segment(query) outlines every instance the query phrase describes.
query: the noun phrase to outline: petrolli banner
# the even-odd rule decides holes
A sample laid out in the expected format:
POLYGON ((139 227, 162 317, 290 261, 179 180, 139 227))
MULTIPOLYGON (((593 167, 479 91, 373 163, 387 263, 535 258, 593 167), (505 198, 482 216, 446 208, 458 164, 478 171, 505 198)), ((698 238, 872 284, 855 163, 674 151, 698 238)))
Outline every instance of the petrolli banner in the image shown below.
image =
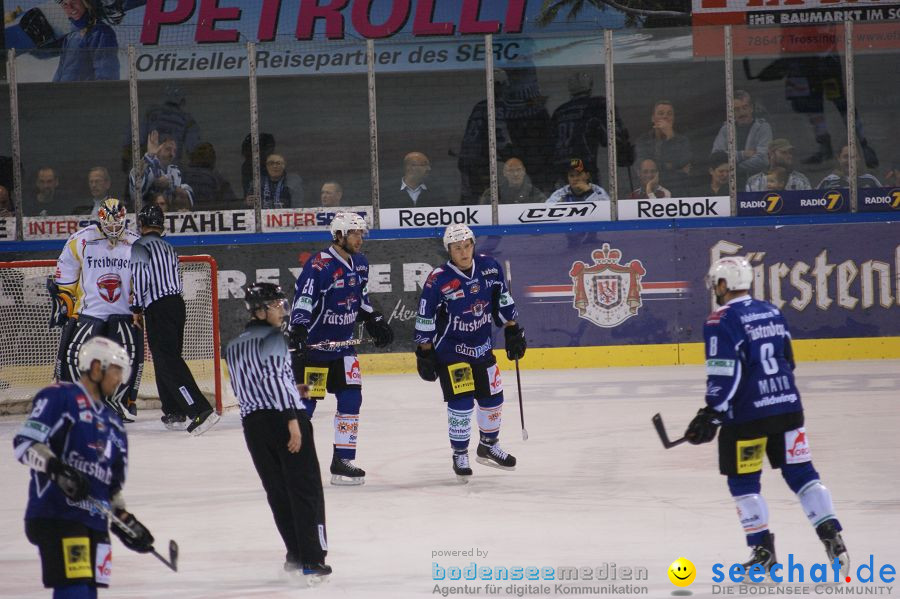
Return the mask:
MULTIPOLYGON (((505 2, 478 0, 345 0, 328 2, 305 0, 292 2, 245 0, 93 0, 90 14, 79 3, 66 9, 58 0, 23 0, 5 3, 5 47, 17 49, 18 82, 127 79, 126 47, 132 44, 137 48, 136 67, 140 79, 156 79, 248 76, 247 42, 259 43, 256 61, 258 76, 366 73, 366 39, 377 39, 373 65, 380 72, 484 68, 485 53, 493 53, 497 67, 595 65, 603 60, 602 30, 625 27, 625 13, 586 5, 578 21, 568 21, 562 12, 546 30, 535 25, 544 0, 512 0, 505 2), (485 49, 483 35, 495 34, 494 47, 485 49)), ((657 35, 638 26, 636 33, 617 41, 617 62, 648 60, 645 50, 633 47, 657 35)), ((690 58, 690 35, 680 36, 677 42, 663 35, 668 52, 690 58)))
MULTIPOLYGON (((900 222, 733 228, 702 228, 493 236, 477 238, 476 251, 494 256, 512 272, 512 292, 531 347, 561 347, 700 342, 704 320, 714 306, 703 280, 711 262, 725 255, 747 256, 754 270, 752 295, 770 302, 785 312, 796 339, 900 336, 900 222)), ((373 302, 384 313, 397 334, 390 352, 412 351, 415 314, 422 287, 431 269, 447 260, 440 239, 366 240, 362 249, 370 261, 369 293, 373 302)), ((205 245, 201 248, 177 247, 181 254, 210 253, 218 263, 221 337, 224 343, 237 335, 247 320, 242 287, 253 280, 280 283, 291 295, 301 266, 326 244, 285 243, 276 244, 205 245)), ((0 255, 2 261, 57 257, 58 253, 0 255)), ((502 335, 495 335, 495 342, 502 347, 502 335)))

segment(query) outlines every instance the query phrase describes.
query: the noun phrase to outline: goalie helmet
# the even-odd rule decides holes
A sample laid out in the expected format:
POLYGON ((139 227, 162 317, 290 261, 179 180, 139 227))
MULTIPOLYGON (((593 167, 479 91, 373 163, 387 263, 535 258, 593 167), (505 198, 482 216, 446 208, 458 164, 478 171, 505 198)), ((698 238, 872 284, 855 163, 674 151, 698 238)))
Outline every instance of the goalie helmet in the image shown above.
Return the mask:
POLYGON ((80 373, 89 371, 94 361, 99 361, 104 372, 110 365, 121 367, 123 372, 122 377, 123 382, 129 380, 131 372, 131 359, 125 348, 109 339, 101 337, 94 337, 84 342, 79 351, 77 357, 77 367, 80 373))
POLYGON ((365 233, 367 229, 366 221, 358 214, 350 212, 338 212, 333 218, 330 225, 331 234, 333 239, 337 241, 337 233, 340 232, 345 238, 350 231, 359 230, 365 233))
POLYGON ((164 229, 164 214, 161 208, 155 204, 147 204, 143 206, 138 215, 138 222, 141 227, 152 227, 162 229, 164 229))
POLYGON ((712 290, 718 285, 718 281, 724 279, 728 291, 749 290, 751 286, 753 278, 753 273, 752 268, 749 262, 746 258, 738 256, 729 256, 718 260, 711 265, 706 278, 707 287, 712 290))
POLYGON ((127 223, 126 219, 127 213, 125 207, 118 199, 112 198, 107 198, 101 205, 98 210, 98 221, 99 227, 102 232, 108 239, 114 243, 121 238, 125 231, 127 223))
POLYGON ((475 237, 473 232, 468 226, 461 224, 455 224, 448 226, 443 235, 443 244, 448 253, 450 244, 471 239, 474 244, 475 237))
POLYGON ((273 283, 259 282, 246 285, 245 292, 245 307, 252 313, 259 309, 265 308, 269 304, 274 301, 280 300, 284 301, 286 297, 281 287, 273 283))

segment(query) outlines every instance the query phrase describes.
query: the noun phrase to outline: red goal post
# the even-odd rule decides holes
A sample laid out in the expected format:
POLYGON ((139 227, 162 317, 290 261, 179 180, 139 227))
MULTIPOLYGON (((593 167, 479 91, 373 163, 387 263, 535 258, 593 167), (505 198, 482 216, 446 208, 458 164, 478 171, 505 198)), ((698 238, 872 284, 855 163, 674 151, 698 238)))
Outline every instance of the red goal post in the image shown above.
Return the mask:
MULTIPOLYGON (((41 388, 51 383, 61 332, 60 328, 48 329, 51 306, 45 283, 47 276, 55 273, 56 260, 0 262, 0 414, 25 412, 35 393, 41 388)), ((222 382, 219 329, 217 264, 210 255, 179 256, 186 312, 183 355, 199 386, 218 412, 222 413, 222 382)), ((152 358, 145 339, 145 364, 139 392, 139 399, 158 399, 152 358)))

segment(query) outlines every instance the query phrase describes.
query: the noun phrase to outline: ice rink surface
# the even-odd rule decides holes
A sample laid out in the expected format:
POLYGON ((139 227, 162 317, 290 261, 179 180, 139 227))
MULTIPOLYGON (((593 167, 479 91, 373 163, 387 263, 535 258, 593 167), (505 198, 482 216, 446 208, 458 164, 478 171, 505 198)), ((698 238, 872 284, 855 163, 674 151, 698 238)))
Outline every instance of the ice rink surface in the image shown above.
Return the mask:
MULTIPOLYGON (((686 444, 664 451, 649 419, 661 411, 672 437, 678 437, 701 404, 705 387, 702 366, 673 367, 523 372, 527 442, 522 442, 514 374, 507 371, 502 445, 520 461, 516 472, 504 472, 474 463, 471 483, 459 485, 452 474, 444 405, 437 386, 410 376, 370 376, 365 379, 357 463, 369 473, 363 487, 335 487, 327 484, 332 438, 333 396, 321 403, 313 421, 325 486, 332 580, 319 588, 305 589, 281 574, 284 551, 244 443, 237 411, 229 410, 216 428, 199 438, 163 430, 156 410, 144 410, 128 429, 131 448, 129 478, 125 490, 129 508, 151 529, 161 549, 173 537, 181 547, 180 572, 172 573, 153 557, 129 552, 115 539, 112 584, 100 597, 188 599, 286 598, 307 596, 352 598, 439 597, 434 587, 481 587, 477 593, 452 596, 505 596, 508 585, 544 584, 550 592, 523 596, 567 597, 553 582, 501 581, 499 594, 488 595, 485 581, 433 581, 432 567, 523 567, 648 568, 648 581, 566 581, 566 588, 616 585, 600 596, 671 597, 676 589, 667 579, 667 567, 681 555, 693 561, 699 574, 689 589, 695 597, 720 597, 712 583, 712 564, 742 562, 749 554, 724 478, 718 474, 714 443, 696 447, 686 444), (475 556, 437 556, 441 551, 474 551, 475 556), (622 593, 628 584, 646 589, 640 593, 622 593)), ((832 494, 855 569, 872 554, 876 570, 885 563, 900 567, 900 486, 897 462, 900 451, 900 363, 896 361, 802 363, 797 369, 814 463, 832 494)), ((0 462, 0 596, 20 599, 51 596, 41 588, 38 554, 23 535, 28 469, 13 460, 11 439, 25 415, 0 419, 0 439, 6 455, 0 462)), ((762 481, 780 562, 790 553, 806 566, 825 561, 825 552, 791 491, 767 464, 762 481)), ((741 596, 739 585, 727 584, 725 589, 741 596)))

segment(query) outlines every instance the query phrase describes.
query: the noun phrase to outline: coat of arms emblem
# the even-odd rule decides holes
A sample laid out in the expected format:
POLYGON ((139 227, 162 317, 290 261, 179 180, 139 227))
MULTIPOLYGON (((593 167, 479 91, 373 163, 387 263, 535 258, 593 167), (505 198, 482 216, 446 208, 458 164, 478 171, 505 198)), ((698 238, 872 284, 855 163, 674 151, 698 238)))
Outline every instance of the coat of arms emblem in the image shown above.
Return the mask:
POLYGON ((646 272, 640 260, 633 260, 625 264, 621 264, 622 252, 604 243, 601 249, 595 249, 592 253, 593 265, 578 261, 573 263, 569 273, 572 279, 574 295, 573 306, 578 312, 578 316, 605 328, 615 327, 629 318, 636 315, 642 304, 641 295, 641 281, 646 272))

